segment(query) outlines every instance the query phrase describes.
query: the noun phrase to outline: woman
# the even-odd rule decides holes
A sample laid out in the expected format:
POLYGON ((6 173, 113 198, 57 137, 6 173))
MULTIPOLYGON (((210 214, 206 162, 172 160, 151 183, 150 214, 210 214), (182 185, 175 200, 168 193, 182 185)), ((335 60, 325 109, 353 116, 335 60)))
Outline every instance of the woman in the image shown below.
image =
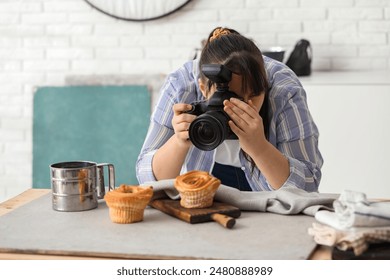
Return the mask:
POLYGON ((305 92, 295 74, 283 64, 263 56, 253 41, 243 36, 233 29, 217 27, 211 32, 201 54, 200 60, 187 62, 183 67, 169 75, 162 89, 159 101, 152 115, 150 127, 137 162, 136 170, 139 183, 174 178, 180 174, 192 170, 201 170, 208 171, 221 180, 223 184, 245 191, 271 191, 286 186, 293 186, 309 191, 317 191, 321 177, 322 158, 318 148, 318 130, 313 121, 307 106, 305 92), (215 90, 215 85, 206 78, 199 70, 203 64, 222 64, 233 73, 228 88, 243 99, 232 98, 224 101, 224 110, 230 118, 229 125, 231 129, 237 136, 239 140, 226 140, 213 151, 202 151, 195 147, 189 139, 188 128, 196 116, 186 112, 191 109, 191 103, 210 98, 215 90))

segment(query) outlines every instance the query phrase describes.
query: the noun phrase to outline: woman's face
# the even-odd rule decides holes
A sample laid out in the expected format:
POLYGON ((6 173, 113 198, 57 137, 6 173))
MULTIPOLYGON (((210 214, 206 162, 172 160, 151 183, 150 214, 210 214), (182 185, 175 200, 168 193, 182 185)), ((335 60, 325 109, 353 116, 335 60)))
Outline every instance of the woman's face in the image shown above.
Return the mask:
MULTIPOLYGON (((251 92, 243 92, 242 89, 242 77, 239 75, 233 73, 231 81, 229 83, 229 90, 232 91, 242 98, 244 102, 248 103, 250 99, 259 112, 261 108, 263 103, 265 94, 263 92, 259 94, 257 92, 257 95, 251 92)), ((214 84, 210 90, 209 92, 207 85, 200 79, 199 78, 199 83, 200 89, 204 97, 205 96, 208 100, 216 90, 216 85, 214 84)))

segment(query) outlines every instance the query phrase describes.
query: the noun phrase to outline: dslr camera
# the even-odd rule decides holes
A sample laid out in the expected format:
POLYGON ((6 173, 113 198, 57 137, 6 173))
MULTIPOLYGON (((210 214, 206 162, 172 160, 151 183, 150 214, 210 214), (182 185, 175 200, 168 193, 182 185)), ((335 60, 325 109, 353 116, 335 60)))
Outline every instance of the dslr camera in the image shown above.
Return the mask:
POLYGON ((198 116, 190 125, 189 130, 189 138, 194 145, 201 150, 208 151, 212 150, 219 146, 225 139, 239 139, 231 130, 228 124, 230 118, 223 109, 224 108, 223 101, 233 97, 242 100, 237 94, 229 90, 228 84, 230 81, 233 73, 223 65, 217 64, 204 64, 201 68, 202 73, 209 79, 216 84, 216 91, 214 92, 209 100, 193 103, 192 104, 192 109, 185 112, 198 116))

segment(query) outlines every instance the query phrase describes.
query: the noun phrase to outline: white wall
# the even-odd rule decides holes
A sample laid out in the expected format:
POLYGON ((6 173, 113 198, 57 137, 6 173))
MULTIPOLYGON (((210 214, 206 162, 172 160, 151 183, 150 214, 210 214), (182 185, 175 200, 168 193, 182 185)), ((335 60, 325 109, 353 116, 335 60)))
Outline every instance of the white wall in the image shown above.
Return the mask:
POLYGON ((307 38, 312 42, 314 53, 313 69, 321 70, 390 70, 390 0, 212 0, 194 0, 181 11, 161 20, 142 23, 119 21, 99 13, 81 0, 0 0, 0 201, 31 187, 32 163, 32 100, 35 87, 47 85, 64 85, 69 76, 100 74, 113 75, 166 74, 183 63, 213 27, 219 25, 232 27, 254 39, 261 48, 278 45, 285 47, 289 52, 298 39, 307 38))

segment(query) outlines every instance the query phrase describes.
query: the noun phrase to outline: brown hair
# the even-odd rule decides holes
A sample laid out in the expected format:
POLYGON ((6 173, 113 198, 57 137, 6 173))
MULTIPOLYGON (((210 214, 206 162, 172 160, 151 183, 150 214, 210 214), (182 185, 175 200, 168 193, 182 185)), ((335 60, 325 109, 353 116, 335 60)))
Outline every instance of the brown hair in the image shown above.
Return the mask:
MULTIPOLYGON (((249 91, 254 95, 265 94, 264 102, 259 113, 263 120, 264 132, 268 140, 269 123, 268 110, 268 82, 262 54, 260 50, 253 41, 243 36, 235 30, 229 28, 217 27, 210 33, 206 43, 201 53, 199 65, 200 69, 203 64, 223 64, 232 72, 241 76, 242 80, 241 88, 244 93, 249 91)), ((208 91, 210 91, 212 84, 200 70, 200 77, 205 84, 208 84, 208 91)), ((255 164, 248 154, 244 152, 245 158, 251 162, 253 172, 255 164)))
MULTIPOLYGON (((254 95, 258 95, 264 92, 265 96, 264 102, 260 111, 260 115, 263 119, 265 134, 268 139, 268 109, 267 92, 269 87, 262 54, 260 50, 253 41, 243 36, 235 30, 229 28, 217 27, 211 32, 203 49, 200 57, 199 68, 204 64, 223 64, 232 72, 242 77, 242 83, 241 87, 243 92, 250 92, 254 95)), ((208 86, 208 91, 213 84, 201 72, 200 77, 208 86)))

